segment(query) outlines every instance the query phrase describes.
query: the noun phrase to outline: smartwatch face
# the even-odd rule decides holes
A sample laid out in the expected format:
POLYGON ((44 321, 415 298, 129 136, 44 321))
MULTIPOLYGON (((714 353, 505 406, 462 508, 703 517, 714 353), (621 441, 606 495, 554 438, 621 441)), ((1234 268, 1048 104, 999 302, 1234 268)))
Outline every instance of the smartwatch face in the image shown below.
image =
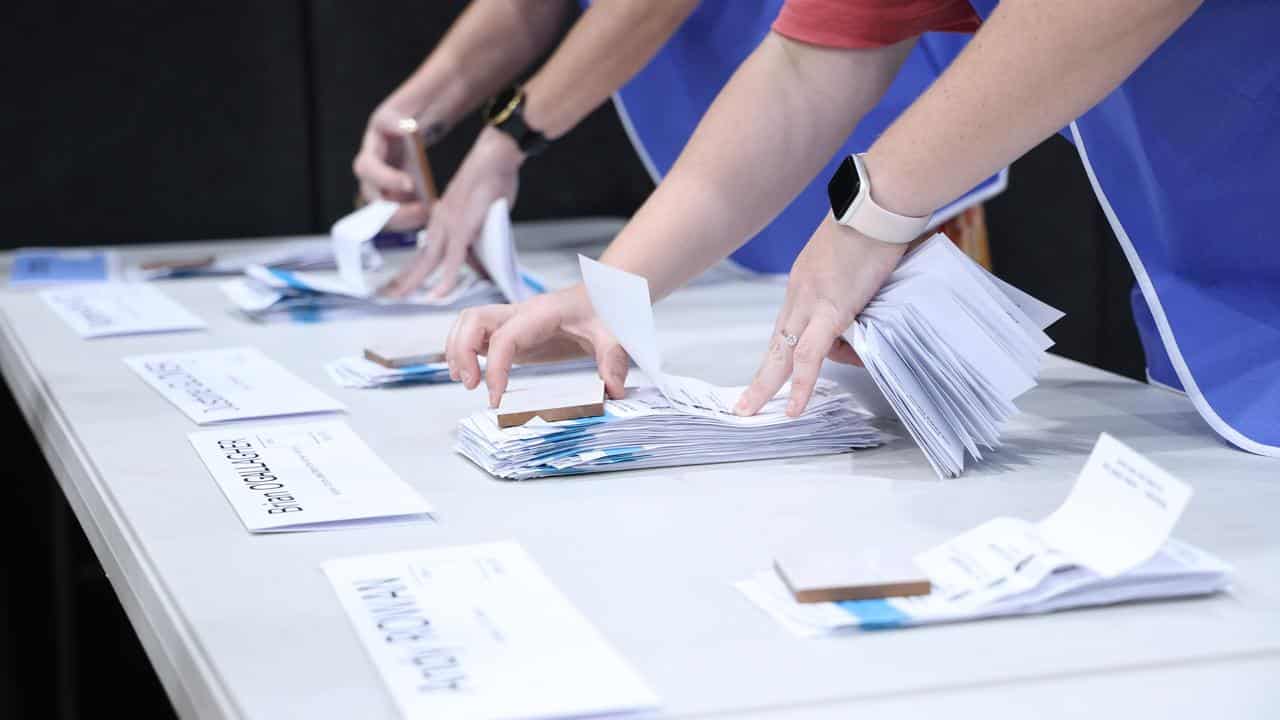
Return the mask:
POLYGON ((860 191, 860 178, 852 156, 845 158, 832 176, 828 184, 828 194, 834 217, 838 220, 844 216, 860 191))

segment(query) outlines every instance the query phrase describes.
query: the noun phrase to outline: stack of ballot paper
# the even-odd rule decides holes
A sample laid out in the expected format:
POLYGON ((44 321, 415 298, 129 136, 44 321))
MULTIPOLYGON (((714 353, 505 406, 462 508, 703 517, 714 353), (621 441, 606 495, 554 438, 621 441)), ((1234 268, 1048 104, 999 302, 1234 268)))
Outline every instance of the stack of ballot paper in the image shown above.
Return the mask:
MULTIPOLYGON (((326 365, 326 371, 334 382, 340 386, 350 388, 374 388, 418 384, 430 384, 450 382, 447 362, 434 362, 408 365, 394 368, 383 365, 358 356, 349 356, 334 361, 326 365)), ((512 368, 512 376, 525 376, 556 373, 593 368, 595 363, 590 357, 562 362, 517 365, 512 368)))
MULTIPOLYGON (((197 257, 176 257, 147 260, 130 267, 124 272, 131 279, 141 280, 238 275, 243 274, 252 266, 288 271, 315 271, 336 269, 334 243, 328 238, 309 238, 276 243, 264 247, 197 257)), ((360 248, 358 261, 365 269, 376 270, 381 267, 381 257, 370 244, 360 248)))
POLYGON ((542 285, 519 267, 506 201, 498 200, 489 209, 480 240, 473 249, 484 275, 469 266, 464 266, 454 290, 441 297, 430 297, 430 291, 439 278, 429 278, 423 288, 405 298, 383 297, 377 291, 378 284, 390 278, 389 274, 375 275, 371 283, 364 273, 364 265, 381 263, 367 261, 371 240, 390 218, 398 206, 389 202, 373 203, 337 222, 332 231, 332 248, 338 270, 337 274, 296 271, 250 264, 245 270, 245 277, 224 283, 222 289, 236 307, 252 318, 263 320, 277 318, 309 320, 334 317, 348 312, 357 314, 411 312, 459 308, 489 302, 519 302, 542 290, 542 285))
POLYGON ((519 427, 500 428, 496 411, 482 411, 465 418, 459 426, 457 450, 495 477, 518 479, 624 469, 805 456, 841 452, 880 445, 880 435, 848 394, 841 393, 835 383, 820 381, 805 412, 795 419, 785 415, 786 388, 755 416, 739 417, 731 410, 744 388, 715 386, 699 380, 663 372, 646 279, 580 256, 584 283, 597 313, 653 385, 628 389, 627 398, 605 402, 605 415, 548 423, 536 418, 519 427))
POLYGON ((915 565, 932 582, 929 595, 821 603, 797 603, 776 573, 763 571, 737 585, 740 591, 786 627, 803 636, 817 636, 855 628, 881 629, 1039 613, 1132 601, 1210 594, 1224 590, 1230 584, 1231 567, 1209 554, 1169 536, 1191 495, 1191 488, 1104 433, 1063 506, 1037 524, 1006 516, 991 520, 915 557, 915 565))
POLYGON ((905 258, 846 335, 878 387, 940 476, 953 478, 964 470, 966 452, 975 460, 982 459, 982 450, 999 447, 1002 424, 1017 411, 1012 400, 1035 386, 1043 354, 1053 343, 1043 330, 1064 314, 993 276, 961 251, 943 235, 937 234, 905 258))

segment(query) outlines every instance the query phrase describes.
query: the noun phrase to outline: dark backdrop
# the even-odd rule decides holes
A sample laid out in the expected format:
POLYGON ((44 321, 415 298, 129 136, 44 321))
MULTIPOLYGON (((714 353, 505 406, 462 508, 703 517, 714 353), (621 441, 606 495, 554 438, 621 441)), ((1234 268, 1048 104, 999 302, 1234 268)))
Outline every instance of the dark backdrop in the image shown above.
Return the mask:
MULTIPOLYGON (((0 110, 0 136, 4 144, 0 212, 6 227, 0 246, 120 244, 319 232, 350 209, 354 186, 349 166, 369 112, 424 56, 464 5, 463 0, 270 0, 93 0, 21 0, 8 4, 0 30, 0 83, 6 99, 0 110)), ((0 576, 0 717, 73 716, 104 701, 141 717, 168 714, 167 703, 25 427, 10 435, 10 476, 0 500, 8 510, 0 540, 12 550, 0 576)), ((1141 372, 1142 358, 1127 306, 1131 277, 1069 144, 1056 137, 1013 166, 1010 190, 987 205, 994 265, 998 274, 1069 313, 1051 332, 1062 355, 1135 376, 1141 372)), ((525 169, 516 219, 592 214, 630 215, 652 187, 611 109, 605 106, 525 169)), ((442 181, 454 171, 479 127, 472 118, 433 150, 432 160, 442 181)), ((0 396, 0 415, 21 424, 9 399, 0 396)))

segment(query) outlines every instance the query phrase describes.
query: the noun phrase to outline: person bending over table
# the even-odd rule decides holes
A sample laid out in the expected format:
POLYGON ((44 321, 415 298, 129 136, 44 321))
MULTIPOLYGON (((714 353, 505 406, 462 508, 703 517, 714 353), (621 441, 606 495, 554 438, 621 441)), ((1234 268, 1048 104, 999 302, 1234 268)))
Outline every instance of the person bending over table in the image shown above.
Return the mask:
MULTIPOLYGON (((843 336, 935 209, 1067 125, 1105 213, 1136 274, 1135 311, 1152 380, 1185 391, 1204 420, 1225 439, 1250 452, 1280 456, 1280 255, 1273 216, 1280 171, 1280 55, 1273 48, 1280 4, 1266 0, 1102 0, 974 0, 788 0, 773 28, 713 103, 672 170, 606 251, 603 262, 646 277, 656 302, 723 257, 767 223, 824 164, 891 80, 921 28, 891 21, 907 17, 929 24, 965 15, 981 27, 946 72, 861 156, 847 159, 830 179, 832 211, 821 220, 792 267, 786 297, 758 371, 736 411, 752 415, 790 378, 789 415, 804 411, 824 359, 858 362, 843 336)), ((484 377, 492 405, 502 396, 512 363, 534 352, 540 357, 593 353, 610 397, 623 396, 627 355, 596 317, 580 284, 515 305, 496 305, 464 310, 450 334, 447 353, 451 376, 473 389, 482 379, 477 356, 488 356, 484 377)))
POLYGON ((453 289, 469 247, 479 235, 489 205, 500 197, 514 204, 520 165, 547 143, 571 129, 646 63, 697 4, 697 0, 609 0, 587 8, 547 62, 520 88, 513 87, 497 95, 494 111, 513 110, 504 131, 487 123, 434 208, 427 208, 417 198, 401 152, 401 120, 413 119, 429 141, 437 140, 462 117, 508 85, 554 42, 557 32, 572 6, 569 2, 542 0, 474 0, 420 67, 372 113, 353 165, 364 200, 383 198, 403 203, 388 225, 395 229, 422 227, 426 222, 431 240, 385 290, 392 295, 408 295, 439 267, 440 280, 431 293, 441 297, 453 289))

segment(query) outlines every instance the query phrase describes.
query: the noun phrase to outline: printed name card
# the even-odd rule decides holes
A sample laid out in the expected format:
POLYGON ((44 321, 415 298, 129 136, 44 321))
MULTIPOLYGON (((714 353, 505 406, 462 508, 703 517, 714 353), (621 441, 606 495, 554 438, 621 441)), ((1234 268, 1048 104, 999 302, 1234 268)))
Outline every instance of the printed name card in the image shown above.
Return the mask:
POLYGON ((344 406, 294 375, 254 347, 234 348, 188 352, 141 355, 124 358, 124 362, 146 382, 198 424, 202 425, 234 420, 341 411, 344 406))
POLYGON ((323 567, 357 633, 405 718, 483 718, 490 719, 572 717, 655 708, 657 699, 636 674, 556 588, 520 546, 513 543, 496 543, 348 558, 328 562, 323 567))
POLYGON ((117 254, 111 251, 47 248, 27 248, 16 251, 11 265, 9 283, 14 287, 70 283, 92 283, 109 281, 119 275, 119 262, 117 254))
POLYGON ((250 533, 336 529, 397 520, 426 519, 432 508, 367 446, 344 421, 330 420, 265 428, 228 428, 190 433, 189 440, 250 533))
POLYGON ((59 317, 81 336, 87 338, 194 330, 203 329, 207 324, 153 286, 143 283, 110 283, 44 290, 39 293, 41 297, 59 317))

